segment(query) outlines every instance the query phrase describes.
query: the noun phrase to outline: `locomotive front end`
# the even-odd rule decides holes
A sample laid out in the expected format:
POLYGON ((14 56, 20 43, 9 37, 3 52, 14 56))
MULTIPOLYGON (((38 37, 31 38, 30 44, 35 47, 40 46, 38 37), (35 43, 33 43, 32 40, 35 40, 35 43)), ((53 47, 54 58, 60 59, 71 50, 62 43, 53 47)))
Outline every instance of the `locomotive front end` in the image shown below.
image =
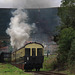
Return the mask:
POLYGON ((25 46, 25 55, 24 59, 25 63, 24 69, 27 70, 31 69, 29 70, 36 69, 36 71, 39 70, 37 71, 41 70, 39 69, 43 67, 44 55, 44 48, 42 44, 38 43, 34 42, 36 43, 30 43, 25 46))

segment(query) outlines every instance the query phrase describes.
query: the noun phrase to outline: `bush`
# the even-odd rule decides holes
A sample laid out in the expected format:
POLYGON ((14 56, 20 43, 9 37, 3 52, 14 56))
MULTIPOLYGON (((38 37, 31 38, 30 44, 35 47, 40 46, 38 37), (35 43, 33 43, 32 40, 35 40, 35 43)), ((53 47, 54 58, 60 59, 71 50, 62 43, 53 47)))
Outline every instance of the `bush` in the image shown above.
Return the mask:
MULTIPOLYGON (((63 69, 67 64, 68 66, 68 60, 71 56, 72 58, 72 55, 74 55, 72 52, 71 47, 72 45, 71 44, 74 37, 75 39, 75 30, 73 28, 69 27, 70 28, 65 28, 62 30, 61 31, 60 35, 59 44, 58 57, 57 58, 59 66, 61 66, 63 69)), ((74 48, 73 50, 75 50, 74 48)), ((74 46, 75 46, 75 45, 74 44, 74 46)), ((72 59, 71 58, 71 60, 72 60, 72 59)))
POLYGON ((71 44, 71 48, 68 55, 68 64, 70 71, 75 73, 75 40, 74 38, 71 44))
POLYGON ((52 56, 52 57, 44 61, 43 66, 44 64, 44 69, 53 70, 55 70, 57 66, 57 63, 56 56, 49 55, 51 56, 52 56))

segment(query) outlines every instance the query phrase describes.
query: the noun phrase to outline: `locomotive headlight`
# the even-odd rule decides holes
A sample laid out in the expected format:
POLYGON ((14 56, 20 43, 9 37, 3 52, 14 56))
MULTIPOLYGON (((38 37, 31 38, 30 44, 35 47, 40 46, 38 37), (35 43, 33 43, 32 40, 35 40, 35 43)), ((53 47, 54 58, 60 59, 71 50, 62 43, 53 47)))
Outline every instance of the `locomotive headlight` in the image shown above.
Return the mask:
POLYGON ((29 60, 29 57, 27 57, 27 60, 29 60))

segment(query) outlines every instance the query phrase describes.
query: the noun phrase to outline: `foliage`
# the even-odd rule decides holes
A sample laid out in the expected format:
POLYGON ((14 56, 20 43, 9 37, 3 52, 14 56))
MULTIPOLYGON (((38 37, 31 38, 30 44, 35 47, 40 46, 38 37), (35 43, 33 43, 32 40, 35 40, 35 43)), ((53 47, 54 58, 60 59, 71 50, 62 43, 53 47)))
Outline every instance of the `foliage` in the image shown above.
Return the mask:
POLYGON ((23 71, 20 69, 19 69, 16 67, 9 64, 4 64, 0 63, 0 75, 31 75, 33 74, 24 73, 24 71, 23 71))
POLYGON ((58 11, 58 15, 59 15, 61 21, 60 22, 61 24, 59 28, 60 33, 59 31, 59 37, 58 35, 59 39, 58 41, 59 45, 58 56, 57 57, 58 63, 60 66, 58 67, 62 66, 63 67, 67 66, 69 68, 74 72, 75 68, 75 64, 74 66, 75 60, 75 12, 74 14, 75 10, 75 0, 62 0, 62 2, 61 6, 58 11))
POLYGON ((61 29, 68 28, 69 27, 73 27, 75 30, 75 0, 62 0, 62 2, 61 6, 58 11, 58 14, 61 20, 61 29))
POLYGON ((46 70, 49 71, 47 70, 52 70, 56 69, 57 63, 57 61, 56 56, 58 55, 50 55, 49 57, 45 57, 45 59, 43 65, 43 70, 44 68, 46 72, 46 70))
POLYGON ((71 44, 71 48, 68 55, 68 65, 71 71, 75 72, 75 38, 74 38, 71 44))
POLYGON ((75 0, 62 0, 62 4, 61 5, 62 7, 73 6, 75 5, 74 2, 75 4, 75 0))
POLYGON ((69 64, 73 64, 73 61, 75 62, 75 40, 74 38, 71 44, 71 49, 70 49, 68 58, 70 62, 69 63, 69 64), (71 59, 72 61, 70 61, 71 59))
POLYGON ((75 39, 75 30, 73 28, 69 27, 70 28, 65 28, 62 30, 61 30, 59 42, 59 46, 58 55, 57 60, 58 58, 58 64, 59 62, 60 66, 62 66, 66 64, 67 66, 68 58, 69 57, 73 54, 69 55, 71 54, 68 54, 72 52, 70 48, 71 48, 71 44, 74 37, 75 39))

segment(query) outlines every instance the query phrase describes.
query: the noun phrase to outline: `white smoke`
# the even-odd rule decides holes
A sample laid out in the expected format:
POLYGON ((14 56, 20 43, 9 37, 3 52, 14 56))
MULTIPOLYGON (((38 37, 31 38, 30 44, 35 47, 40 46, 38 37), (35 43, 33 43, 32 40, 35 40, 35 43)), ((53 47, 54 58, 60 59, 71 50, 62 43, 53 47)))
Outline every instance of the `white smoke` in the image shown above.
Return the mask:
POLYGON ((35 29, 35 24, 32 25, 32 26, 26 23, 26 21, 28 17, 26 12, 24 11, 22 10, 24 9, 18 9, 16 10, 12 13, 13 17, 11 17, 11 21, 9 25, 10 25, 10 28, 7 29, 6 32, 10 37, 11 45, 13 47, 14 49, 14 47, 18 49, 22 47, 24 44, 27 39, 28 41, 29 36, 30 38, 31 29, 32 31, 34 27, 35 29))

